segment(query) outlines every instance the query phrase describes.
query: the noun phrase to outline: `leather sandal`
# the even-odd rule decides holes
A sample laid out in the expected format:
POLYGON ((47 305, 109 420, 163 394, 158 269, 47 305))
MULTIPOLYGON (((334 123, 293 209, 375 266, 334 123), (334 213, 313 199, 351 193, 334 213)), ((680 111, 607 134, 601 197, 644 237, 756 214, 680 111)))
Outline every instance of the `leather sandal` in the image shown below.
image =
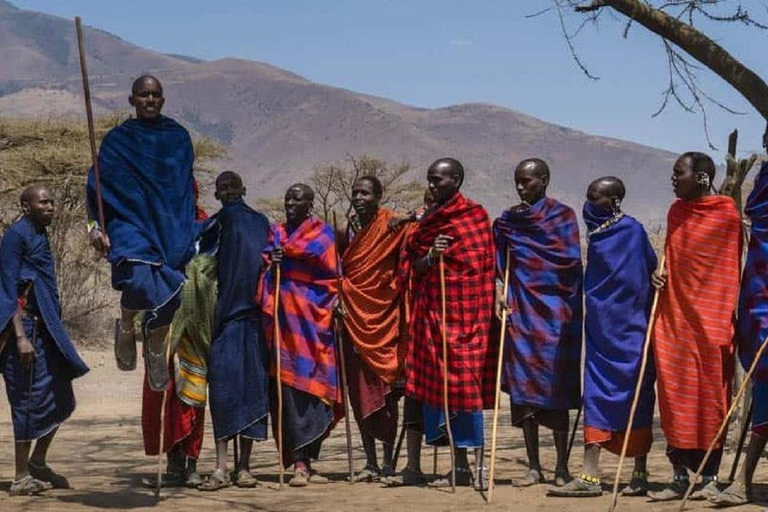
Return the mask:
POLYGON ((123 330, 120 319, 116 319, 115 323, 114 352, 116 363, 119 370, 124 371, 131 371, 136 370, 137 362, 136 336, 134 330, 123 330))
POLYGON ((9 491, 9 496, 29 496, 38 494, 52 488, 52 484, 37 479, 28 474, 27 476, 17 481, 12 481, 9 491))

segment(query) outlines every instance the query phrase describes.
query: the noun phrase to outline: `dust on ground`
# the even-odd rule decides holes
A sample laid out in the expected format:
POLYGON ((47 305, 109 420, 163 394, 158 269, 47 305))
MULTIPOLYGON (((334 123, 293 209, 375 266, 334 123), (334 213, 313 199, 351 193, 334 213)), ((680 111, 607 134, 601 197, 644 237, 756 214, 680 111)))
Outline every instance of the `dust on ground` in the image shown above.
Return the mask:
MULTIPOLYGON (((13 477, 13 440, 9 409, 5 399, 0 401, 0 511, 75 511, 101 509, 108 510, 163 511, 299 511, 370 512, 396 510, 423 511, 492 511, 496 510, 578 512, 608 511, 609 487, 616 469, 617 457, 605 452, 602 458, 602 475, 606 492, 602 498, 546 498, 547 485, 515 489, 509 483, 527 474, 522 432, 509 426, 508 404, 504 404, 500 418, 497 481, 492 504, 487 504, 482 495, 467 488, 458 488, 456 492, 423 488, 382 488, 377 484, 346 484, 347 462, 343 424, 339 425, 324 444, 316 469, 331 478, 331 484, 277 491, 276 446, 271 440, 255 445, 252 466, 262 485, 254 489, 227 488, 210 494, 188 489, 163 490, 159 499, 140 485, 142 478, 152 478, 157 469, 157 459, 143 454, 140 421, 142 371, 124 372, 117 371, 110 350, 89 348, 82 353, 92 372, 74 382, 78 406, 72 418, 62 426, 51 449, 49 465, 69 478, 73 490, 51 490, 39 497, 9 498, 6 492, 13 477)), ((671 470, 664 453, 665 444, 657 428, 656 440, 648 462, 652 482, 658 486, 670 478, 671 470)), ((643 498, 626 498, 619 501, 618 512, 664 512, 677 510, 680 503, 650 504, 643 498)), ((205 475, 214 469, 215 457, 209 413, 203 450, 198 468, 205 475)), ((554 451, 550 433, 542 430, 541 458, 546 478, 553 479, 554 451)), ((754 486, 759 504, 742 507, 738 511, 758 511, 768 504, 768 484, 754 486)), ((571 460, 571 471, 577 474, 581 463, 582 446, 580 431, 571 460)), ((355 468, 359 471, 364 465, 364 455, 353 424, 355 468)), ((754 482, 768 482, 768 462, 760 462, 754 482)), ((448 471, 450 458, 446 447, 439 451, 439 472, 448 471)), ((422 466, 426 472, 432 472, 432 449, 424 447, 422 466)), ((726 453, 721 470, 721 478, 727 477, 733 458, 733 453, 726 453)), ((688 510, 710 509, 707 504, 689 503, 688 510)), ((490 413, 486 414, 487 447, 490 447, 490 413)), ((631 461, 625 465, 624 478, 629 479, 632 469, 631 461)), ((404 464, 405 450, 403 446, 399 467, 404 464)))

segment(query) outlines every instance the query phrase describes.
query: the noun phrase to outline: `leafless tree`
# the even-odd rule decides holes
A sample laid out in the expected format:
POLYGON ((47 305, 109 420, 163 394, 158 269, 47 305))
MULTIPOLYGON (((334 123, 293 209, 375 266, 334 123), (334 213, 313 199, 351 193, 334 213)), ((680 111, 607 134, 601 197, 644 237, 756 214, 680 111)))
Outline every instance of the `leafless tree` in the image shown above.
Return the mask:
POLYGON ((700 85, 697 74, 702 68, 694 60, 716 74, 728 83, 752 105, 764 118, 768 120, 768 86, 762 78, 743 64, 716 41, 697 27, 700 21, 715 22, 763 30, 768 29, 768 23, 752 16, 740 1, 731 0, 551 0, 553 6, 533 15, 539 15, 549 11, 555 11, 570 52, 578 66, 588 77, 596 79, 577 52, 574 40, 585 26, 596 23, 607 14, 625 24, 623 35, 627 38, 633 25, 639 25, 661 37, 668 64, 668 79, 661 104, 654 115, 659 115, 672 101, 688 112, 699 112, 702 116, 706 136, 710 146, 714 149, 708 130, 707 106, 714 105, 732 113, 736 112, 708 94, 700 85), (578 25, 573 31, 567 25, 564 11, 573 11, 582 16, 578 25))

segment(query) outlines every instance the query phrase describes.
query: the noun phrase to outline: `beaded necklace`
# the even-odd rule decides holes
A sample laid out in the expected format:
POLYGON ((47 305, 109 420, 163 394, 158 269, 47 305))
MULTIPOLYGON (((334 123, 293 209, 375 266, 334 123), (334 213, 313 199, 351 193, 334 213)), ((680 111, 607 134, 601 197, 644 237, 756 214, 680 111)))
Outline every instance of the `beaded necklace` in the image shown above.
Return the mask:
POLYGON ((614 216, 609 219, 599 226, 593 230, 589 231, 587 235, 588 241, 590 240, 592 236, 607 229, 618 222, 626 215, 622 212, 617 212, 614 216))

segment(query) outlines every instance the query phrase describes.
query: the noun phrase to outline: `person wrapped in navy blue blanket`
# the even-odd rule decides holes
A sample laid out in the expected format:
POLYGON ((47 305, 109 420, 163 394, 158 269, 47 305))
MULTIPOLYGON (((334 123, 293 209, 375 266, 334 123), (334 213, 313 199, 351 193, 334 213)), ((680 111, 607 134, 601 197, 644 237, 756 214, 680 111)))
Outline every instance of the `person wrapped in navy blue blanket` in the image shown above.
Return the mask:
POLYGON ((269 222, 264 215, 250 208, 243 199, 246 192, 240 175, 226 170, 217 177, 215 197, 223 204, 221 210, 210 219, 213 226, 205 235, 218 234, 218 246, 216 252, 218 289, 214 333, 210 348, 208 365, 209 397, 217 454, 217 468, 204 483, 199 486, 199 490, 212 491, 231 485, 230 475, 227 469, 227 447, 229 440, 239 438, 241 450, 235 473, 238 487, 253 487, 258 483, 250 470, 250 456, 253 442, 267 439, 267 418, 269 409, 268 372, 269 357, 261 321, 261 309, 254 301, 263 264, 262 255, 270 229, 269 222))
POLYGON ((0 241, 0 371, 3 375, 13 423, 16 457, 15 478, 10 487, 11 496, 36 494, 49 489, 69 487, 66 478, 54 472, 47 464, 48 450, 60 425, 70 417, 75 408, 72 380, 87 373, 89 369, 77 352, 62 324, 54 261, 47 232, 55 211, 53 195, 44 185, 31 185, 23 191, 20 201, 24 215, 7 229, 0 241), (35 445, 30 458, 33 440, 35 445))
POLYGON ((156 455, 162 446, 168 454, 168 471, 163 485, 196 485, 202 482, 194 468, 202 444, 205 409, 179 402, 171 376, 174 361, 168 362, 166 352, 169 327, 180 304, 186 266, 195 254, 204 214, 196 206, 196 187, 193 174, 194 151, 189 133, 178 122, 160 114, 165 100, 160 80, 145 74, 134 81, 129 99, 137 115, 109 131, 102 141, 98 155, 105 227, 97 224, 97 193, 93 168, 89 173, 87 191, 89 214, 89 241, 111 263, 112 287, 121 292, 121 318, 116 322, 114 350, 118 368, 124 371, 135 370, 137 360, 135 322, 137 315, 143 313, 144 348, 143 353, 146 369, 142 405, 142 426, 146 455, 156 455), (163 393, 167 388, 165 441, 160 443, 160 411, 163 393))

